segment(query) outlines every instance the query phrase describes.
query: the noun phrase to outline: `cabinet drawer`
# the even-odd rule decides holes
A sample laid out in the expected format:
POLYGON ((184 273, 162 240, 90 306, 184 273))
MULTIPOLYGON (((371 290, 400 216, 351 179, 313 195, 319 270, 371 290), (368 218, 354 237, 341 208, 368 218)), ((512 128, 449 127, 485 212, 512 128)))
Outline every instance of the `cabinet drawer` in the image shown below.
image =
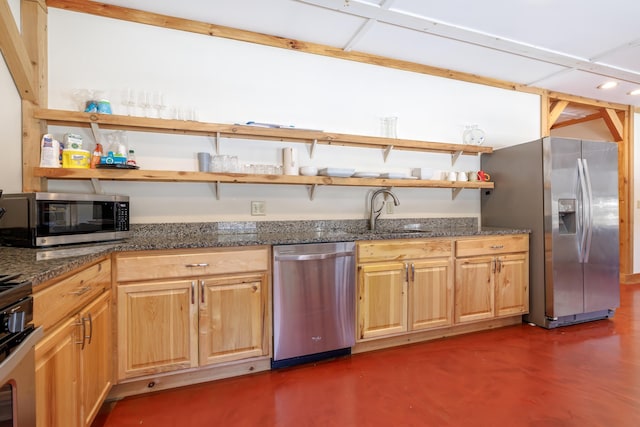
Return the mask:
POLYGON ((253 248, 227 248, 219 250, 182 250, 135 252, 118 254, 116 261, 116 274, 118 282, 198 276, 257 271, 267 271, 269 267, 269 247, 255 247, 253 248))
POLYGON ((439 239, 417 240, 396 240, 369 242, 359 242, 357 245, 358 263, 412 259, 417 259, 443 257, 449 257, 452 253, 452 240, 448 239, 439 239))
POLYGON ((34 324, 43 326, 46 331, 62 319, 77 312, 88 303, 111 286, 111 275, 110 260, 103 261, 82 269, 34 294, 33 298, 34 308, 34 324))
POLYGON ((507 253, 518 252, 524 252, 529 250, 528 235, 514 235, 512 236, 498 236, 458 240, 456 242, 456 257, 461 257, 481 255, 487 255, 507 253))

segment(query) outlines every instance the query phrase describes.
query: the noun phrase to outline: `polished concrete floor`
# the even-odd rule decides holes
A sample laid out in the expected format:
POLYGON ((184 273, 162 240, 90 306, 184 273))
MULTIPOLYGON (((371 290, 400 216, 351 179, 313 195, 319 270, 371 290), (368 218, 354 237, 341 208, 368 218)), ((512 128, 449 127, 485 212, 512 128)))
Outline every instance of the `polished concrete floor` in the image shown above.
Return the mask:
POLYGON ((553 427, 578 426, 608 426, 623 427, 640 425, 640 285, 622 285, 621 306, 613 319, 566 327, 550 331, 526 324, 358 355, 330 361, 225 380, 121 400, 114 405, 104 405, 107 410, 94 422, 93 427, 132 426, 283 426, 511 426, 553 427))

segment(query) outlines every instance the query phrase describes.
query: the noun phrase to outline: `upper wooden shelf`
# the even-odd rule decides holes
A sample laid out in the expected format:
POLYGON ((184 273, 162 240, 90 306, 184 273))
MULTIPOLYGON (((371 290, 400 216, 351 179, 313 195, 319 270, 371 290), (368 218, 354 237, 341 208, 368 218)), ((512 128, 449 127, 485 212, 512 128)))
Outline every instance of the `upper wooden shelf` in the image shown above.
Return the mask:
POLYGON ((209 123, 168 119, 147 118, 133 116, 111 115, 47 109, 35 109, 34 117, 55 125, 82 127, 89 127, 93 124, 106 129, 114 129, 147 132, 169 133, 234 138, 254 139, 291 142, 303 142, 316 144, 351 146, 370 148, 392 149, 440 153, 446 153, 454 155, 476 155, 482 153, 491 153, 493 148, 485 146, 476 146, 435 142, 356 135, 290 128, 266 128, 253 126, 209 123))

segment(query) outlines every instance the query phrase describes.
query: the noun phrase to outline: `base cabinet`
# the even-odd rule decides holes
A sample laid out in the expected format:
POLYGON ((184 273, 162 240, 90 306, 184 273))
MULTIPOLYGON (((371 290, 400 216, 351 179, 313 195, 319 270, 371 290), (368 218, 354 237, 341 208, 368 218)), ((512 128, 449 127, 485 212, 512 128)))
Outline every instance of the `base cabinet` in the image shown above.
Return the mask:
POLYGON ((408 241, 373 242, 359 242, 358 247, 358 340, 381 337, 450 325, 453 318, 453 281, 451 240, 410 240, 408 241), (395 261, 383 261, 391 258, 395 261))
POLYGON ((455 323, 474 322, 499 317, 512 316, 527 313, 529 304, 529 272, 528 235, 497 237, 460 240, 456 242, 455 285, 455 323))
POLYGON ((75 316, 65 321, 48 334, 36 347, 36 418, 38 427, 59 427, 90 426, 110 390, 112 383, 110 291, 107 291, 75 316))
POLYGON ((175 275, 191 273, 191 277, 162 280, 140 280, 117 283, 118 380, 122 380, 268 355, 269 343, 268 287, 269 283, 269 250, 264 247, 257 249, 238 250, 232 249, 195 253, 198 263, 188 258, 189 251, 135 253, 118 255, 117 265, 125 271, 118 270, 119 279, 133 277, 137 279, 157 270, 148 267, 161 263, 163 256, 165 263, 176 263, 175 275), (213 274, 216 270, 206 270, 210 265, 221 265, 222 274, 213 274), (219 260, 233 260, 233 265, 219 260))

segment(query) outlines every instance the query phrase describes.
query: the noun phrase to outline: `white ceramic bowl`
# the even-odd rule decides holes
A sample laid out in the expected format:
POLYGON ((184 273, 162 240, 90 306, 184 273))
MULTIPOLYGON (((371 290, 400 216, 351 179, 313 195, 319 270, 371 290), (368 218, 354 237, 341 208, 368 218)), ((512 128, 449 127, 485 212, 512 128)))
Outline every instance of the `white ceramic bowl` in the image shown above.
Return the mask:
POLYGON ((314 166, 303 166, 299 168, 299 170, 300 174, 304 176, 316 176, 318 173, 318 168, 314 166))

